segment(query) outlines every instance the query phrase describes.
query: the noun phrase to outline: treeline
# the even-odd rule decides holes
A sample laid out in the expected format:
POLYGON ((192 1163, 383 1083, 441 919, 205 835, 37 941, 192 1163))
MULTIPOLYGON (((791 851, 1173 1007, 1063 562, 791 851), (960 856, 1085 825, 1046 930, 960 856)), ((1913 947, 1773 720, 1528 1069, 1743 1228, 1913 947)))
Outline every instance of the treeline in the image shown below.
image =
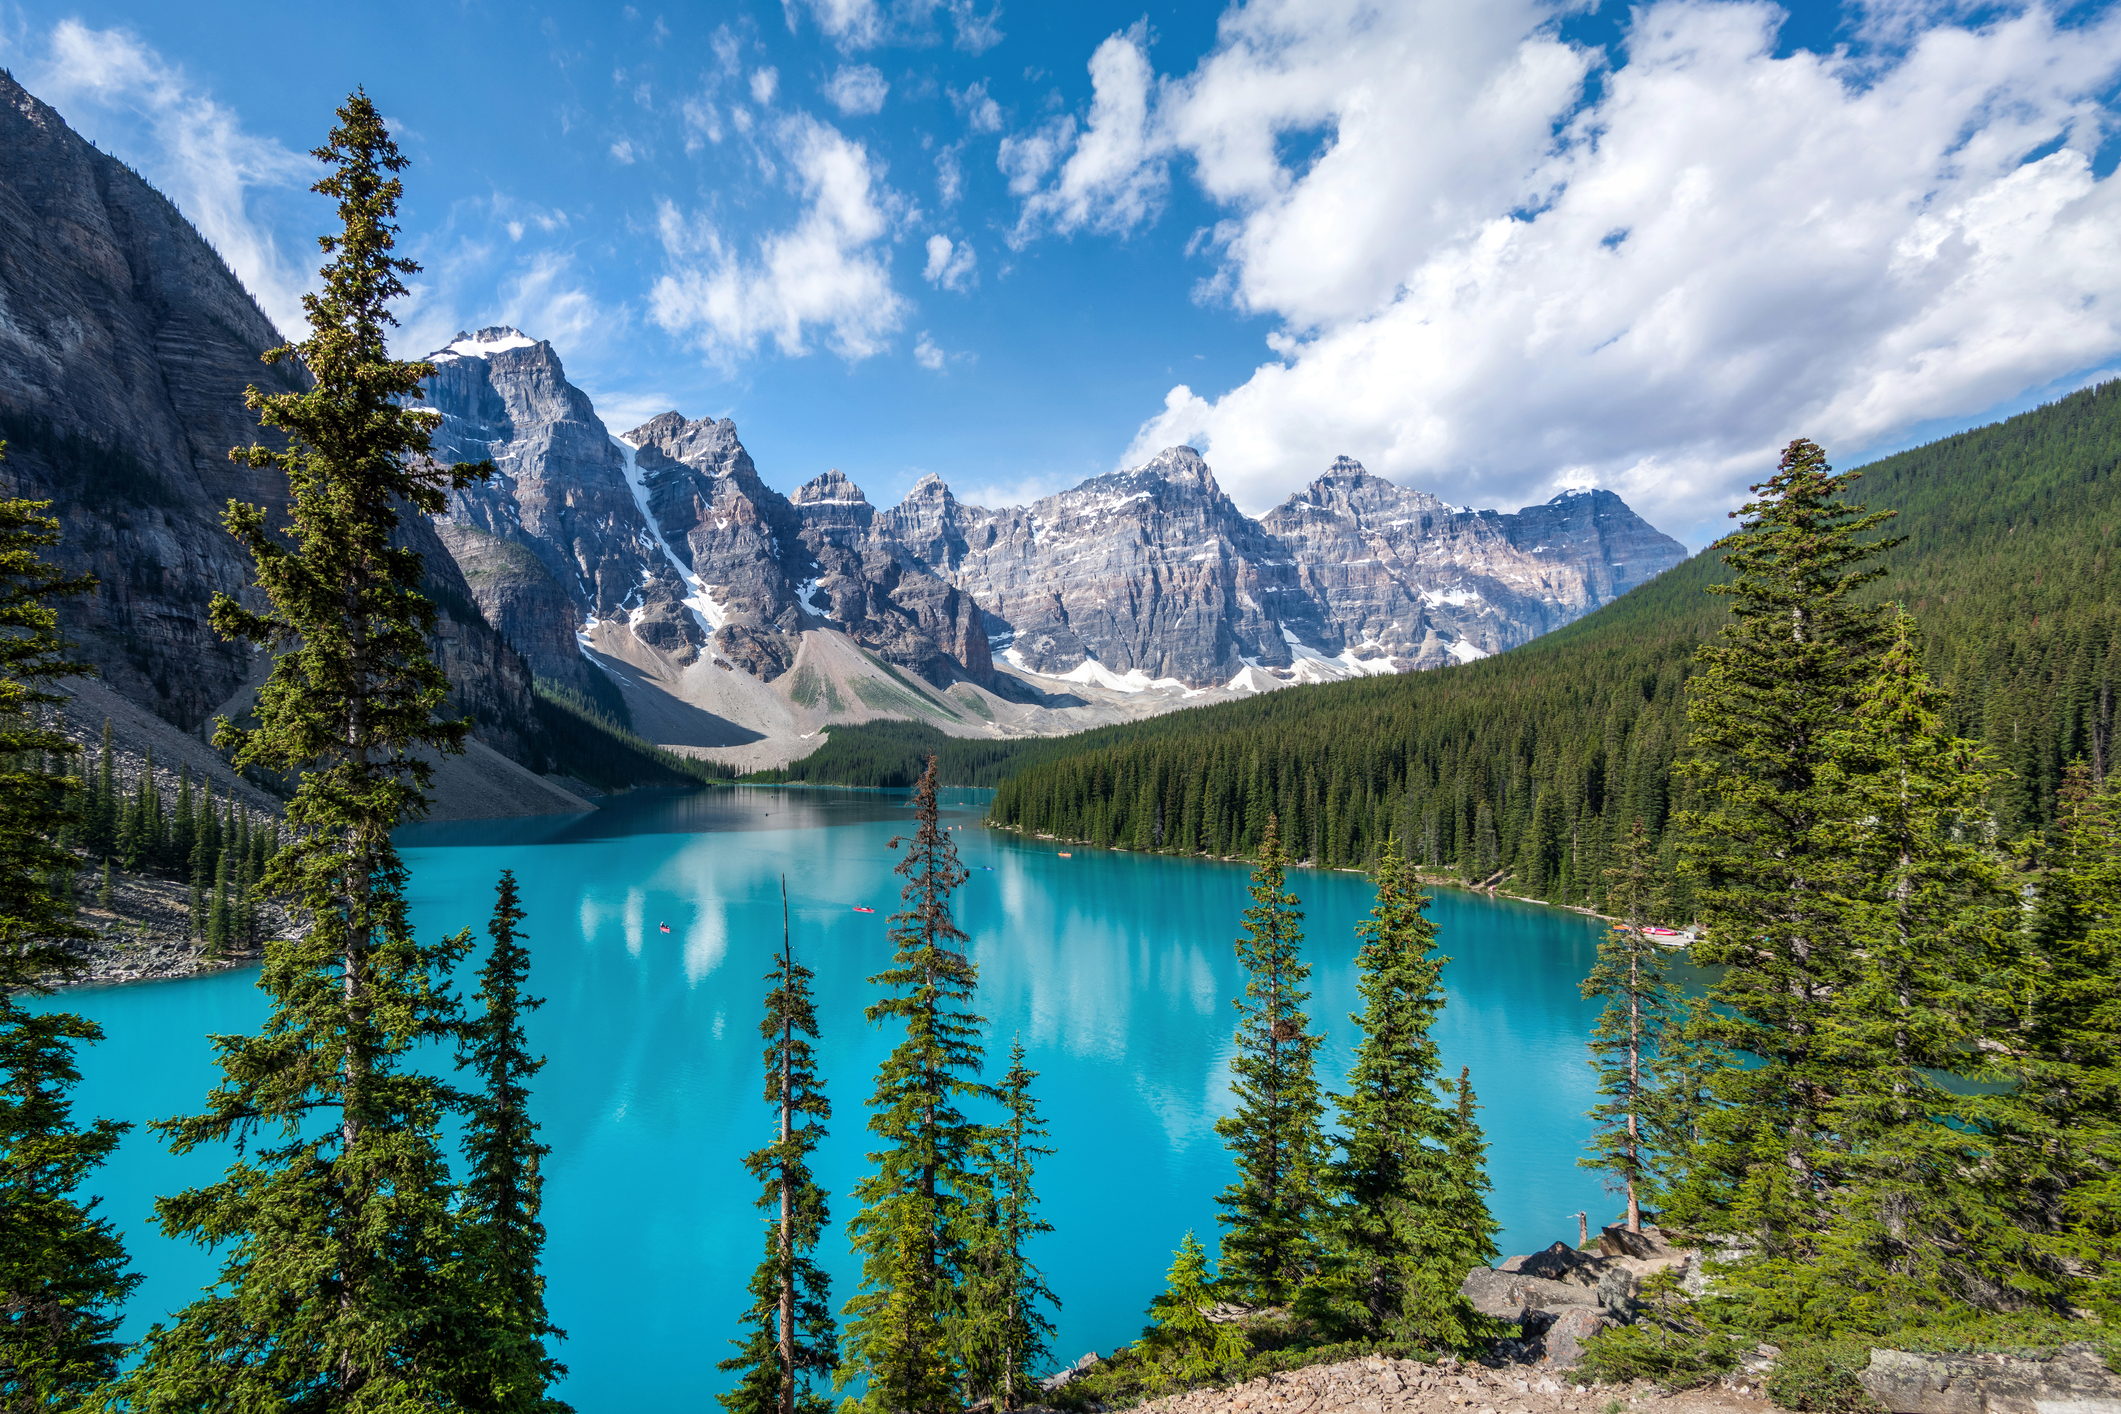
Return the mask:
POLYGON ((625 707, 614 691, 610 702, 599 702, 565 685, 540 680, 535 683, 535 707, 553 745, 553 770, 604 790, 621 790, 636 786, 677 786, 722 783, 735 779, 735 770, 721 763, 682 755, 644 739, 616 714, 625 707))
MULTIPOLYGON (((1692 803, 1689 784, 1674 769, 1686 737, 1684 706, 1696 648, 1716 632, 1724 617, 1704 590, 1727 573, 1712 549, 1569 627, 1493 659, 1427 673, 1284 692, 1084 734, 1059 758, 1025 762, 1001 783, 990 816, 998 825, 1113 847, 1222 856, 1255 850, 1269 815, 1279 816, 1292 851, 1320 866, 1366 865, 1395 834, 1418 865, 1479 881, 1509 878, 1514 888, 1555 901, 1602 903, 1619 838, 1638 820, 1648 831, 1677 910, 1690 907, 1688 887, 1674 875, 1670 819, 1692 803)), ((2081 757, 2099 782, 2112 766, 2116 640, 2121 640, 2121 382, 2108 382, 2020 416, 1888 458, 1863 469, 1862 497, 1897 510, 1887 575, 1864 590, 1868 602, 1903 601, 1922 619, 1930 663, 1951 699, 1951 728, 1990 747, 2005 769, 1989 803, 2004 832, 2052 826, 2066 763, 2081 757)))
MULTIPOLYGON (((217 794, 210 780, 195 791, 189 763, 180 764, 175 797, 166 796, 158 782, 151 747, 129 787, 121 784, 110 723, 105 721, 100 747, 59 759, 59 772, 79 792, 79 815, 58 837, 60 847, 77 851, 102 875, 98 904, 111 906, 111 868, 189 881, 188 932, 203 942, 208 956, 251 950, 260 942, 260 917, 267 867, 283 840, 279 822, 217 794)), ((63 871, 61 887, 71 890, 72 869, 63 871)))
POLYGON ((856 725, 828 727, 825 741, 809 755, 786 766, 745 775, 745 782, 765 784, 824 783, 864 788, 908 788, 920 779, 930 758, 935 759, 944 785, 992 787, 1026 762, 1044 754, 1063 755, 1068 748, 1051 739, 995 739, 950 737, 929 723, 880 719, 856 725))

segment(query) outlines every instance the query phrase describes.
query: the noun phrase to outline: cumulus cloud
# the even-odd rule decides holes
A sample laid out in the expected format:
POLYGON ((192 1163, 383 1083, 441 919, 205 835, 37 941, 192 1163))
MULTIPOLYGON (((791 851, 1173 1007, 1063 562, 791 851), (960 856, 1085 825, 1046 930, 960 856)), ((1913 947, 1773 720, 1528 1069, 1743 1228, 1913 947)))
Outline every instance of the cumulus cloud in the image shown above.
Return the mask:
POLYGON ((823 87, 823 94, 846 116, 863 116, 876 114, 882 110, 890 86, 876 66, 864 65, 840 65, 823 87))
POLYGON ((312 266, 282 248, 258 206, 261 200, 303 190, 322 173, 316 161, 269 138, 245 131, 238 117, 132 33, 122 29, 95 30, 69 18, 54 26, 44 52, 15 65, 25 85, 60 111, 70 124, 140 170, 178 206, 235 271, 283 333, 299 338, 307 328, 300 297, 316 286, 312 266))
POLYGON ((947 362, 947 354, 932 341, 928 331, 924 330, 918 334, 914 350, 914 358, 921 367, 938 372, 943 371, 947 362))
POLYGON ((929 283, 945 290, 963 292, 977 283, 976 254, 969 242, 954 242, 946 235, 936 234, 928 238, 925 248, 927 258, 922 277, 929 283))
POLYGON ((754 71, 751 77, 749 86, 753 101, 762 107, 771 104, 777 92, 778 78, 777 68, 767 66, 754 71))
POLYGON ((864 146, 814 118, 797 114, 774 127, 775 139, 803 205, 793 224, 762 237, 751 254, 740 249, 703 215, 687 216, 666 200, 659 204, 658 227, 667 267, 650 292, 650 318, 667 331, 687 340, 724 366, 769 338, 784 355, 806 354, 816 333, 840 356, 854 361, 881 352, 902 322, 908 304, 891 286, 884 250, 899 202, 883 183, 864 146))
POLYGON ((1000 161, 1014 191, 1025 196, 1016 237, 1020 241, 1042 228, 1066 234, 1082 228, 1121 234, 1155 217, 1168 182, 1162 142, 1150 128, 1150 106, 1155 77, 1149 58, 1146 20, 1101 42, 1089 61, 1094 96, 1080 135, 1068 116, 1016 142, 1004 138, 1000 161), (1044 175, 1059 164, 1053 183, 1043 187, 1044 175))
POLYGON ((2121 188, 2090 165, 2117 118, 2107 97, 2121 71, 2121 11, 2065 25, 2041 5, 1964 21, 1949 6, 1875 5, 1872 28, 1894 42, 1775 57, 1781 10, 1747 0, 1665 0, 1639 8, 1610 55, 1563 43, 1538 0, 1469 7, 1431 0, 1380 9, 1352 0, 1268 0, 1225 13, 1214 49, 1187 75, 1158 80, 1128 33, 1111 36, 1086 132, 1055 126, 1020 137, 1005 168, 1023 199, 1017 237, 1085 228, 1123 231, 1152 218, 1169 163, 1182 159, 1201 192, 1226 213, 1197 243, 1214 265, 1200 295, 1279 320, 1270 362, 1220 397, 1175 387, 1126 453, 1132 462, 1180 440, 1202 446, 1235 496, 1255 511, 1281 499, 1345 451, 1393 478, 1475 504, 1516 506, 1574 485, 1607 484, 1674 531, 1702 542, 1785 440, 1812 435, 1844 462, 1929 420, 1964 417, 2121 358, 2121 188), (1112 133, 1095 159, 1083 157, 1099 127, 1112 133))

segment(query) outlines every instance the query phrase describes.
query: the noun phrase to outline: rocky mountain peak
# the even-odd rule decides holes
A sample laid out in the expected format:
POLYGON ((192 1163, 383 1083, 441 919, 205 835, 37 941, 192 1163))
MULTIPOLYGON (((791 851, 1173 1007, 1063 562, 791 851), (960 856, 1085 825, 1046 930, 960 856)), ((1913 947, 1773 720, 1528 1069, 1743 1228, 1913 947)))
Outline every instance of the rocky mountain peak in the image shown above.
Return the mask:
POLYGON ((790 498, 797 506, 828 503, 868 503, 864 491, 835 467, 812 479, 797 490, 790 498))
MULTIPOLYGON (((752 461, 739 438, 734 420, 706 418, 691 421, 674 411, 660 415, 625 435, 625 440, 711 475, 737 475, 755 484, 757 477, 752 461)), ((747 484, 747 492, 757 493, 747 484)))
POLYGON ((495 326, 480 329, 475 335, 460 330, 444 348, 429 355, 427 361, 439 363, 458 358, 487 358, 496 354, 544 346, 549 352, 550 346, 541 340, 537 340, 510 326, 495 326))

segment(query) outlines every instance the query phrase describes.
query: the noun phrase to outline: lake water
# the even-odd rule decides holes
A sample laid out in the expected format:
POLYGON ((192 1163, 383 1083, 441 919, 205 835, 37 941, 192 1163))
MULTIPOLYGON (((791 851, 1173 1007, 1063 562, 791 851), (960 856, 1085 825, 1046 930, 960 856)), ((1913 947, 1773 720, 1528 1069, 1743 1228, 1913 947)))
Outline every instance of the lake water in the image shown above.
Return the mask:
MULTIPOLYGON (((534 990, 549 1001, 528 1023, 533 1046, 547 1056, 534 1111, 553 1150, 547 1171, 549 1302, 572 1374, 561 1394, 584 1413, 709 1406, 762 1239, 740 1155, 770 1138, 760 1076, 762 977, 781 938, 780 879, 786 874, 797 952, 817 973, 821 1066, 836 1113, 816 1165, 841 1223, 855 1212, 849 1192, 866 1167, 862 1104, 893 1038, 862 1020, 900 884, 888 840, 911 825, 904 794, 743 788, 697 793, 636 793, 586 817, 416 826, 404 832, 416 924, 424 933, 485 926, 499 869, 515 869, 529 914, 534 990)), ((1226 1111, 1238 935, 1248 873, 1238 866, 1063 847, 982 829, 985 792, 947 792, 944 815, 971 874, 959 911, 978 963, 994 1074, 1013 1036, 1022 1036, 1055 1147, 1037 1182, 1054 1234, 1035 1253, 1063 1304, 1055 1353, 1064 1359, 1132 1340, 1186 1230, 1215 1246, 1214 1196, 1233 1174, 1212 1125, 1226 1111)), ((1583 1043, 1596 1011, 1576 990, 1593 959, 1599 925, 1576 913, 1442 890, 1430 912, 1442 929, 1449 1003, 1436 1032, 1446 1063, 1473 1068, 1505 1253, 1573 1237, 1579 1208, 1607 1221, 1618 1206, 1597 1175, 1577 1166, 1593 1096, 1583 1043)), ((252 969, 183 981, 76 990, 53 1000, 101 1022, 109 1039, 84 1056, 76 1114, 142 1121, 196 1110, 216 1077, 206 1036, 255 1029, 265 1012, 252 969)), ((215 1271, 210 1253, 163 1239, 150 1221, 152 1197, 217 1175, 226 1155, 169 1156, 142 1126, 92 1182, 146 1277, 129 1314, 128 1337, 188 1299, 215 1271)), ((1322 1078, 1337 1087, 1350 1059, 1356 935, 1372 893, 1358 874, 1291 871, 1291 889, 1304 900, 1315 1018, 1330 1034, 1322 1078)), ((855 1269, 835 1227, 824 1254, 838 1303, 854 1292, 855 1269)))

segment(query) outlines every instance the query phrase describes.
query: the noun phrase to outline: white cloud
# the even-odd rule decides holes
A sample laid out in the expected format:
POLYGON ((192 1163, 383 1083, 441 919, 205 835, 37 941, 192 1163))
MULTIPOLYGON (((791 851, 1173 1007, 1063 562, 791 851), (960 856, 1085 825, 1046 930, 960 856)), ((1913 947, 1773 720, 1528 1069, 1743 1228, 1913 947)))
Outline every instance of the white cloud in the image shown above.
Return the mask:
POLYGON ((823 87, 823 94, 846 116, 865 116, 881 112, 890 86, 876 66, 864 65, 841 65, 823 87))
POLYGON ((929 370, 939 372, 944 370, 947 360, 947 354, 933 342, 928 332, 924 330, 918 334, 914 350, 914 358, 920 366, 929 370))
POLYGON ((929 237, 925 246, 927 259, 922 277, 929 283, 951 291, 962 292, 977 284, 976 253, 968 242, 954 242, 946 235, 936 234, 929 237))
POLYGON ((1026 195, 1016 237, 1020 242, 1042 227, 1066 234, 1082 228, 1121 234, 1154 217, 1168 182, 1161 141, 1150 130, 1150 101, 1155 79, 1149 58, 1146 20, 1100 43, 1089 63, 1094 92, 1087 120, 1078 138, 1072 120, 1065 117, 1018 141, 1003 141, 1001 165, 1011 178, 1011 191, 1026 195), (1060 162, 1053 186, 1040 190, 1044 174, 1060 162))
POLYGON ((997 5, 983 15, 978 12, 972 0, 950 0, 946 7, 953 21, 955 47, 976 56, 998 45, 1006 37, 997 25, 1001 7, 997 5))
MULTIPOLYGON (((238 117, 130 32, 122 29, 94 30, 70 18, 53 27, 45 53, 16 67, 23 84, 62 112, 72 126, 139 169, 171 199, 242 280, 283 334, 300 338, 307 328, 300 297, 317 286, 307 250, 301 258, 282 250, 268 222, 255 208, 260 198, 302 190, 323 174, 318 163, 270 138, 245 131, 238 117)), ((314 219, 326 220, 330 215, 318 200, 314 219)))
POLYGON ((666 200, 659 205, 658 227, 668 266, 651 291, 651 316, 661 328, 687 340, 725 366, 770 338, 784 355, 808 353, 812 331, 824 331, 828 344, 845 359, 856 360, 878 354, 902 322, 908 304, 892 287, 880 244, 888 239, 899 207, 862 145, 805 114, 781 122, 774 131, 804 205, 792 226, 761 238, 751 259, 704 217, 687 217, 666 200))
POLYGON ((939 203, 946 208, 955 204, 962 197, 964 176, 960 156, 962 144, 952 144, 941 147, 936 153, 937 185, 939 203))
POLYGON ((998 132, 1004 124, 1000 108, 989 92, 986 80, 982 80, 961 91, 951 87, 947 92, 954 108, 965 118, 967 126, 973 133, 987 133, 998 132))
POLYGON ((719 114, 715 104, 703 95, 684 101, 681 110, 686 134, 685 149, 688 155, 697 154, 708 143, 720 144, 723 137, 719 114))
POLYGON ((755 70, 750 79, 749 88, 754 102, 763 107, 771 104, 777 92, 778 78, 777 68, 767 66, 755 70))
POLYGON ((1842 463, 1931 419, 1966 417, 2121 357, 2121 185, 2093 173, 2089 158, 2118 124, 2106 98, 2121 69, 2121 10, 2064 28, 2038 4, 1971 26, 1943 7, 1896 8, 1897 44, 1775 57, 1781 11, 1763 3, 1666 0, 1634 11, 1620 51, 1608 56, 1568 47, 1537 0, 1371 7, 1358 0, 1268 0, 1225 13, 1216 48, 1187 77, 1160 81, 1114 61, 1107 156, 1071 178, 1089 134, 1061 165, 1019 148, 1020 231, 1128 228, 1109 193, 1153 192, 1169 153, 1185 155, 1201 191, 1230 214, 1209 233, 1210 296, 1280 319, 1273 360, 1219 398, 1178 386, 1135 438, 1128 462, 1182 440, 1204 447, 1233 496, 1256 511, 1310 480, 1339 452, 1456 501, 1515 507, 1592 480, 1617 489, 1654 520, 1701 541, 1787 439, 1811 435, 1842 463), (1594 100, 1585 76, 1609 62, 1594 100))
POLYGON ((882 42, 887 28, 884 15, 876 0, 783 0, 785 15, 791 32, 796 31, 798 10, 807 9, 820 30, 844 51, 871 48, 882 42))
POLYGON ((609 151, 611 156, 623 165, 632 165, 636 160, 636 152, 630 139, 622 139, 611 144, 609 151))

